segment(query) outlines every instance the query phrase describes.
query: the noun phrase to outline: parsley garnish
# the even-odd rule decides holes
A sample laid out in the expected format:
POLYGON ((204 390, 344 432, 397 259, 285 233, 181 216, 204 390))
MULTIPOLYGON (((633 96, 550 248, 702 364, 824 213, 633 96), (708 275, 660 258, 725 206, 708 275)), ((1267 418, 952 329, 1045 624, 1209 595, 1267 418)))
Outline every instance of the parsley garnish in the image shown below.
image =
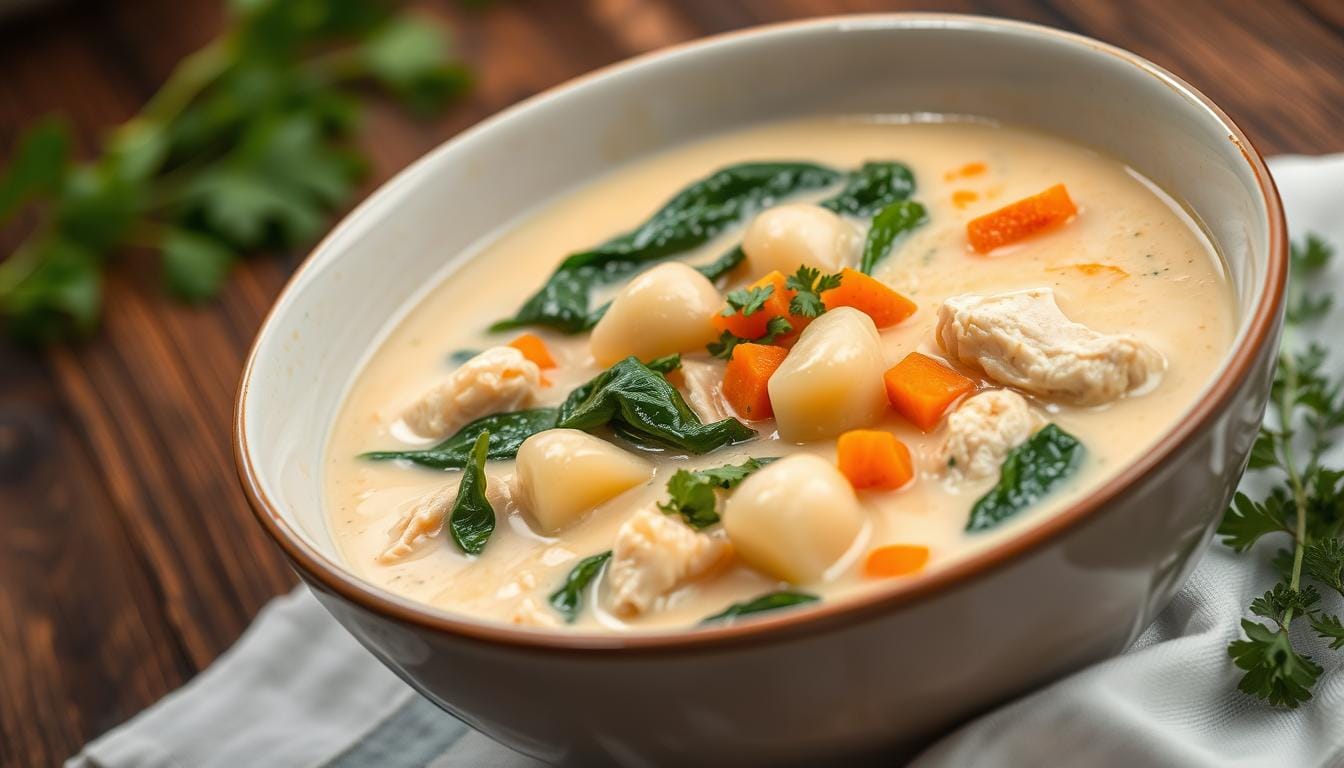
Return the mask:
POLYGON ((161 254, 162 279, 169 293, 195 302, 215 295, 242 254, 274 247, 294 247, 313 240, 325 227, 327 215, 343 207, 356 187, 364 163, 354 141, 367 84, 375 84, 413 108, 428 111, 465 89, 469 76, 451 57, 445 30, 420 14, 407 13, 379 0, 251 0, 231 3, 235 13, 221 36, 186 58, 136 116, 108 133, 94 161, 76 163, 68 126, 54 118, 37 124, 14 146, 8 167, 0 170, 0 226, 26 208, 20 229, 30 233, 0 265, 0 316, 11 333, 39 342, 92 331, 102 309, 102 275, 116 253, 126 247, 149 248, 161 254))
POLYGON ((719 522, 717 489, 732 490, 748 476, 775 459, 771 458, 752 458, 738 465, 725 465, 720 467, 698 470, 678 470, 666 484, 670 500, 658 503, 658 508, 669 514, 680 514, 689 525, 697 529, 704 528, 719 522))
POLYGON ((814 318, 825 312, 826 308, 819 294, 840 286, 842 275, 839 273, 824 275, 816 268, 800 266, 795 274, 787 278, 785 286, 796 292, 790 303, 790 311, 793 315, 814 318))
POLYGON ((763 306, 765 301, 773 294, 774 288, 773 284, 761 287, 732 290, 726 296, 727 306, 721 312, 722 316, 728 317, 739 312, 744 316, 749 316, 760 310, 763 306))
POLYGON ((734 350, 737 345, 743 343, 772 344, 778 337, 789 333, 793 330, 792 325, 786 318, 777 316, 770 319, 767 323, 767 330, 763 336, 753 339, 738 336, 727 330, 722 332, 718 341, 707 344, 707 349, 711 355, 727 360, 731 359, 734 350))
POLYGON ((1305 243, 1292 249, 1288 324, 1271 395, 1274 426, 1264 426, 1251 453, 1250 469, 1277 472, 1283 482, 1259 502, 1239 492, 1217 531, 1225 544, 1241 553, 1267 535, 1286 534, 1293 544, 1273 558, 1283 577, 1273 588, 1251 603, 1250 612, 1269 623, 1245 618, 1241 624, 1246 637, 1230 643, 1228 650, 1236 665, 1245 671, 1238 689, 1279 706, 1293 708, 1313 697, 1311 691, 1323 669, 1294 648, 1289 632, 1294 621, 1305 617, 1310 627, 1334 649, 1344 648, 1344 623, 1322 605, 1321 587, 1344 596, 1344 545, 1339 538, 1344 527, 1344 471, 1324 467, 1321 459, 1344 422, 1344 382, 1330 379, 1324 371, 1325 350, 1314 344, 1295 350, 1291 337, 1296 325, 1324 317, 1331 305, 1330 296, 1307 293, 1311 274, 1328 265, 1332 250, 1316 236, 1308 236, 1305 243))

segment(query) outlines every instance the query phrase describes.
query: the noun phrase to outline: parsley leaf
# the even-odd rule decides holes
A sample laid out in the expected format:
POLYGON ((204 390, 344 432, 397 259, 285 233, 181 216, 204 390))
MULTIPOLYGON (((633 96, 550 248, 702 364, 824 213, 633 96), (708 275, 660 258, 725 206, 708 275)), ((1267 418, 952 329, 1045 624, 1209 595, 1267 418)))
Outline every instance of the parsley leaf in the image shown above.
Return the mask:
POLYGON ((824 275, 816 268, 800 266, 796 273, 787 278, 785 285, 796 293, 790 303, 790 311, 793 315, 814 318, 825 312, 826 308, 820 294, 840 285, 842 276, 840 273, 824 275))
POLYGON ((1330 641, 1328 648, 1334 650, 1339 650, 1344 647, 1344 624, 1336 615, 1320 613, 1309 617, 1310 624, 1319 637, 1330 641))
POLYGON ((669 514, 680 514, 688 525, 698 529, 707 527, 720 521, 717 509, 717 489, 732 489, 742 482, 745 478, 770 462, 774 458, 752 458, 738 465, 725 465, 720 467, 700 470, 678 470, 666 484, 670 500, 658 503, 658 508, 669 514))
POLYGON ((709 343, 706 347, 710 354, 716 357, 727 360, 731 359, 734 350, 737 345, 743 343, 771 344, 779 337, 792 332, 793 328, 792 323, 786 318, 777 316, 772 318, 767 322, 766 333, 762 336, 755 339, 751 339, 738 336, 726 330, 721 333, 718 341, 709 343))
POLYGON ((722 316, 728 317, 739 312, 744 316, 749 316, 760 310, 768 298, 773 295, 774 285, 767 285, 762 287, 743 289, 737 289, 729 292, 726 296, 727 307, 721 312, 722 316))
POLYGON ((1246 672, 1238 686, 1241 691, 1266 700, 1273 705, 1294 708, 1312 697, 1310 690, 1322 672, 1322 668, 1314 663, 1309 657, 1298 654, 1292 646, 1286 629, 1273 630, 1251 620, 1242 620, 1242 626, 1247 638, 1231 642, 1228 650, 1236 665, 1246 672))
POLYGON ((1262 502, 1255 502, 1244 493, 1238 492, 1217 530, 1217 534, 1223 538, 1222 543, 1238 552, 1245 551, 1263 536, 1274 532, 1290 532, 1287 521, 1291 502, 1281 488, 1262 502))

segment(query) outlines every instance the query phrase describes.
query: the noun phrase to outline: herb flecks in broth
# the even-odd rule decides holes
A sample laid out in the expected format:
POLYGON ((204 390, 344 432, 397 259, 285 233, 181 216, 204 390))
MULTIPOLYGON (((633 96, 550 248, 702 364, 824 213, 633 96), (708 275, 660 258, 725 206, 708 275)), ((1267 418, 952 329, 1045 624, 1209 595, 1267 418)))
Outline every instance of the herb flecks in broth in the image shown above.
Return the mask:
POLYGON ((571 569, 561 587, 549 596, 549 604, 563 615, 568 623, 573 623, 582 608, 582 596, 584 591, 610 560, 613 553, 610 550, 584 558, 571 569))
POLYGON ((746 601, 734 604, 722 611, 703 619, 702 624, 719 623, 717 622, 731 623, 742 617, 760 613, 790 608, 820 601, 819 597, 806 593, 794 591, 777 591, 746 601))
POLYGON ((496 522, 495 513, 486 495, 487 481, 484 470, 490 438, 489 432, 480 432, 471 451, 469 463, 463 474, 456 499, 449 516, 448 525, 451 535, 463 552, 478 556, 484 549, 495 528, 496 522))
POLYGON ((372 460, 405 460, 431 469, 458 470, 465 468, 471 461, 473 447, 481 435, 488 435, 487 459, 504 460, 514 458, 523 441, 532 435, 555 426, 558 410, 554 408, 540 408, 488 415, 471 422, 442 442, 428 449, 395 451, 375 451, 361 454, 360 458, 372 460))
POLYGON ((983 531, 994 527, 1044 498, 1077 470, 1085 455, 1085 450, 1079 440, 1053 424, 1049 424, 1030 437, 1026 442, 1010 451, 1001 468, 998 484, 973 505, 967 527, 967 531, 983 531))
POLYGON ((513 318, 496 323, 491 330, 503 330, 531 324, 545 325, 567 333, 579 333, 595 323, 589 308, 591 289, 627 278, 644 266, 703 245, 749 215, 785 197, 830 186, 841 178, 840 172, 816 164, 781 162, 777 163, 748 163, 727 167, 685 188, 639 228, 610 240, 591 250, 573 254, 566 258, 539 292, 527 301, 513 318))
POLYGON ((590 431, 599 427, 611 425, 626 435, 649 440, 696 454, 704 454, 726 445, 745 441, 756 437, 756 432, 735 419, 730 418, 708 424, 703 423, 689 407, 679 392, 657 371, 631 357, 618 363, 589 382, 573 391, 560 408, 556 426, 590 431))
POLYGON ((668 514, 680 514, 687 524, 696 529, 703 529, 719 522, 717 489, 729 490, 735 487, 751 474, 775 459, 770 457, 748 459, 741 464, 698 470, 678 470, 667 483, 668 501, 658 502, 658 507, 668 514))

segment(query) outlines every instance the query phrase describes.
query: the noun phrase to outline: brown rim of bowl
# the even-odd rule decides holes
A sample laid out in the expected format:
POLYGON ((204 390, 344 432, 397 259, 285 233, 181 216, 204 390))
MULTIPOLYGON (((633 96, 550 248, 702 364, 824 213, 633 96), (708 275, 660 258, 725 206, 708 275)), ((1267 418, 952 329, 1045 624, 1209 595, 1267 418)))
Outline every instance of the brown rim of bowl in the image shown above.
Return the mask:
POLYGON ((1254 174, 1268 215, 1269 247, 1264 290, 1258 298, 1245 337, 1203 398, 1142 457, 1084 498, 1027 531, 928 576, 798 612, 788 612, 740 624, 663 633, 625 635, 539 631, 476 621, 403 598, 364 582, 302 540, 280 516, 258 482, 243 427, 250 377, 261 340, 277 308, 339 227, 318 244, 291 277, 263 320, 242 372, 234 417, 234 451, 238 473, 255 515, 271 537, 316 585, 376 614, 462 639, 546 652, 676 652, 746 642, 775 642, 829 629, 966 586, 997 571, 1015 559, 1039 549, 1127 491, 1209 423, 1221 411, 1273 335, 1280 311, 1287 272, 1288 239, 1278 192, 1261 155, 1237 125, 1211 100, 1176 76, 1137 55, 1084 36, 1034 24, 969 15, 943 14, 873 14, 827 17, 765 25, 703 38, 615 63, 553 87, 495 115, 449 141, 489 127, 539 101, 567 92, 594 78, 695 49, 725 44, 735 38, 812 27, 879 28, 884 26, 985 28, 1051 37, 1120 59, 1208 110, 1222 123, 1254 174))

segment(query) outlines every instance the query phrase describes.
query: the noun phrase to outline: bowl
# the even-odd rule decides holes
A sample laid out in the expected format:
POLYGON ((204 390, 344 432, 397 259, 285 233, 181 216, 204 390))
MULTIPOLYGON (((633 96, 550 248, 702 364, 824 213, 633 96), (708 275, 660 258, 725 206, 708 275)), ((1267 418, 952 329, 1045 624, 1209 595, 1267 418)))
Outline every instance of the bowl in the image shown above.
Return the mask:
POLYGON ((677 47, 599 71, 517 105, 435 149, 371 196, 322 242, 292 278, 263 324, 243 373, 236 407, 237 467, 258 519, 331 614, 393 671, 440 707, 509 747, 545 761, 581 764, 777 764, 905 754, 975 713, 1123 650, 1183 584, 1235 490, 1264 411, 1281 324, 1288 244, 1278 196, 1262 159, 1228 117, 1189 85, 1130 52, 1049 28, 979 17, 940 15, 882 15, 833 18, 753 29, 677 47), (341 565, 324 523, 320 476, 330 423, 368 352, 412 302, 460 264, 471 245, 581 182, 662 148, 763 120, 834 113, 958 114, 1035 128, 1096 148, 1127 163, 1179 199, 1225 256, 1241 318, 1234 344, 1198 402, 1138 461, 1074 505, 1017 537, 941 571, 822 607, 733 626, 640 636, 547 633, 480 622, 420 605, 360 581, 341 565))

